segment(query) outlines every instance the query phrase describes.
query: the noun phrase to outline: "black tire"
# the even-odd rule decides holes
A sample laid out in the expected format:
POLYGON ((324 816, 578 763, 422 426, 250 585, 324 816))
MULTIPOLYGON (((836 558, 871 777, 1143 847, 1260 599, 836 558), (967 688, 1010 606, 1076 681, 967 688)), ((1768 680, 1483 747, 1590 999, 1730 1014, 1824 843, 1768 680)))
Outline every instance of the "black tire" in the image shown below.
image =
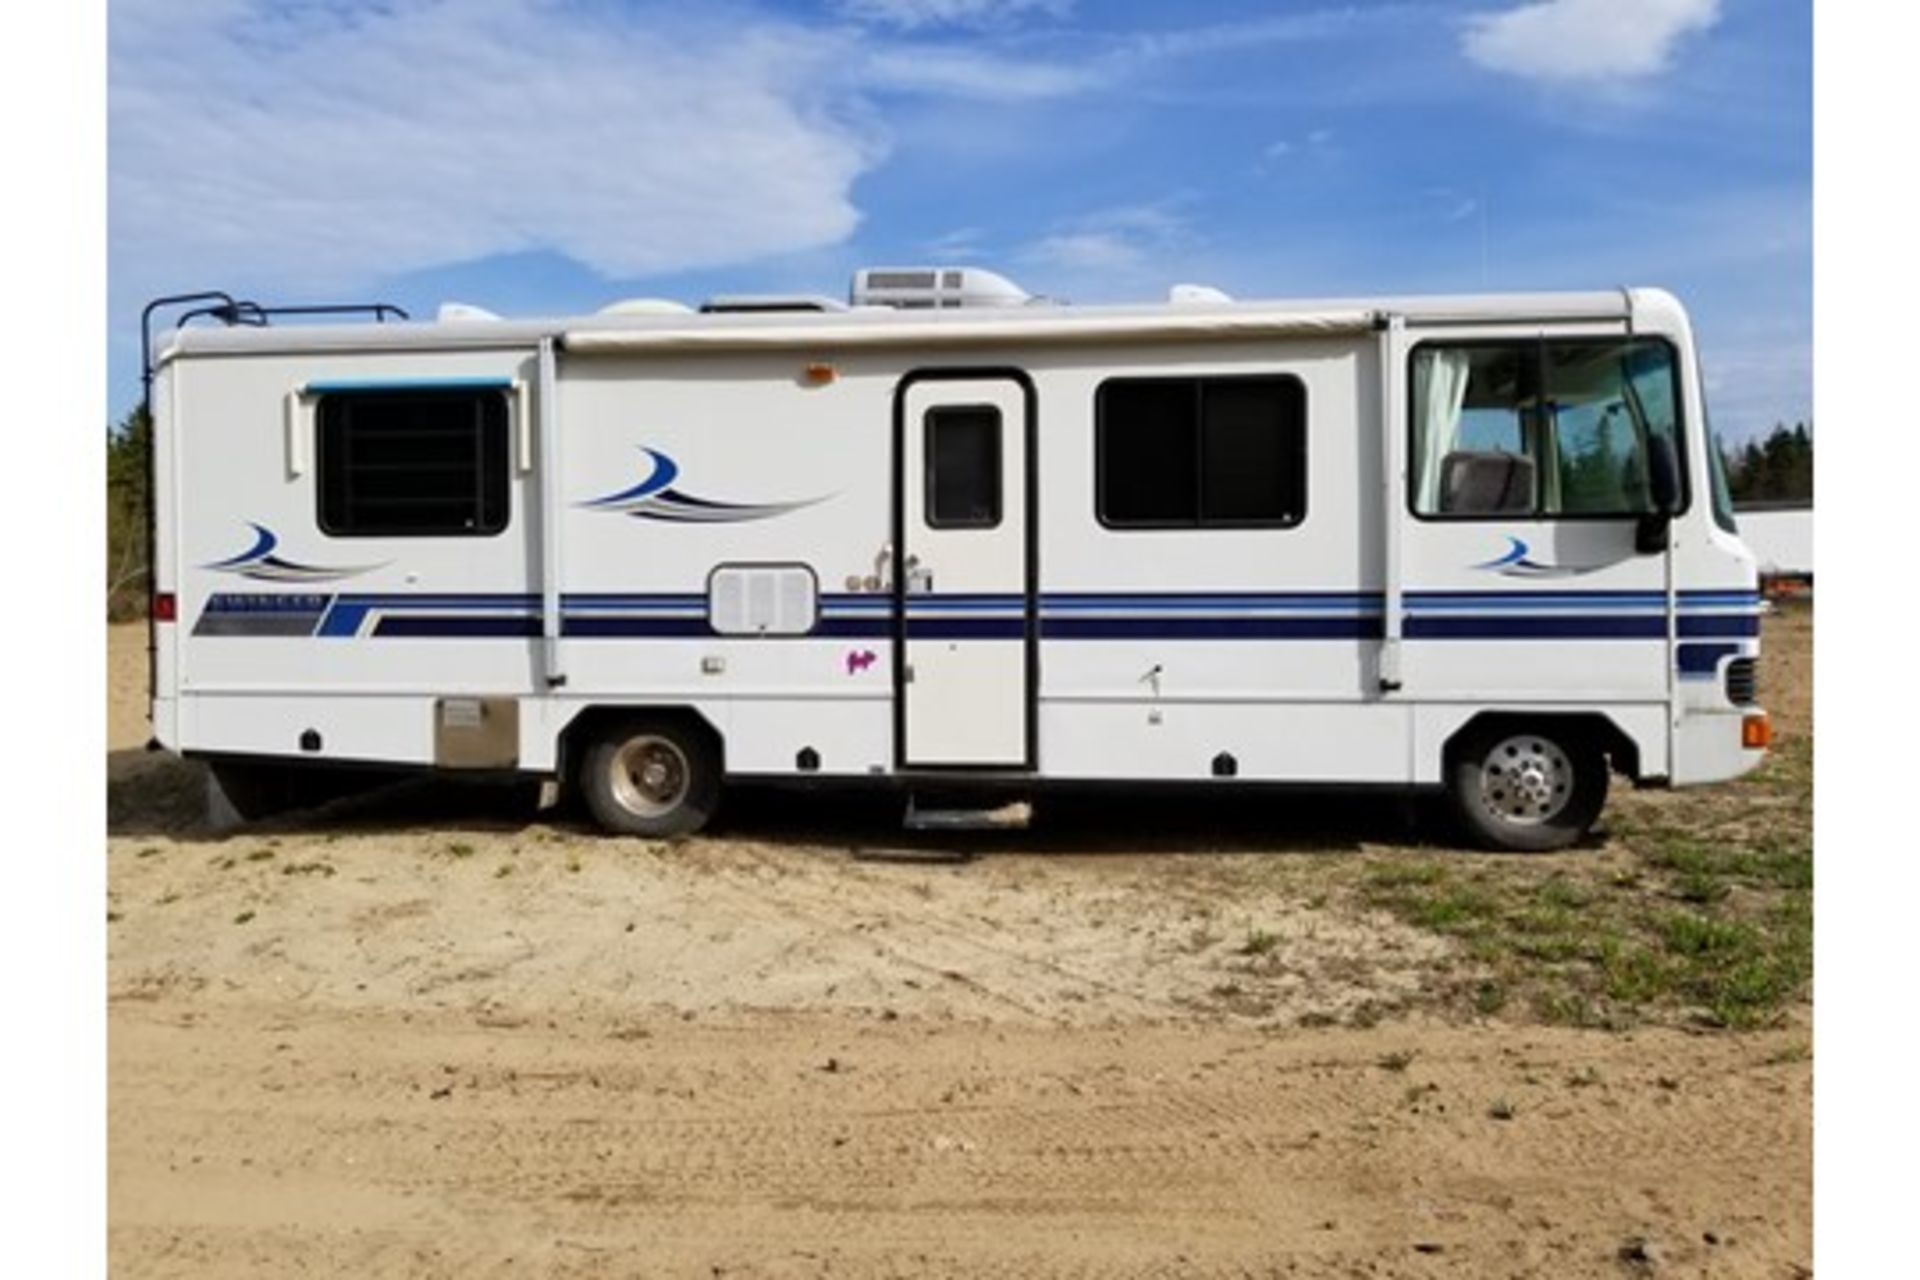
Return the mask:
POLYGON ((718 805, 722 775, 717 751, 708 733, 684 720, 670 717, 636 717, 611 724, 596 734, 582 754, 575 782, 596 822, 611 833, 652 837, 688 835, 704 826, 718 805))
POLYGON ((1482 847, 1504 851, 1545 852, 1567 847, 1589 832, 1604 806, 1609 784, 1608 766, 1602 752, 1583 734, 1567 726, 1506 721, 1475 728, 1455 743, 1447 769, 1447 788, 1453 811, 1469 837, 1482 847))

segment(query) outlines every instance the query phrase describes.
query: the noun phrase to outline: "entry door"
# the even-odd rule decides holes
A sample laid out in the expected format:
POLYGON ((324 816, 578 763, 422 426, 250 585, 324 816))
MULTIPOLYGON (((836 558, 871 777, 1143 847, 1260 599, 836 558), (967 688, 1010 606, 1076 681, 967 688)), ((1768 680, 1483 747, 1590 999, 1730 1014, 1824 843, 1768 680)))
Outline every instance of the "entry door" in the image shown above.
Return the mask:
POLYGON ((902 651, 897 667, 902 711, 901 764, 905 767, 1031 767, 1031 626, 1028 478, 1029 393, 1021 380, 998 375, 910 377, 899 389, 899 557, 894 578, 902 651))

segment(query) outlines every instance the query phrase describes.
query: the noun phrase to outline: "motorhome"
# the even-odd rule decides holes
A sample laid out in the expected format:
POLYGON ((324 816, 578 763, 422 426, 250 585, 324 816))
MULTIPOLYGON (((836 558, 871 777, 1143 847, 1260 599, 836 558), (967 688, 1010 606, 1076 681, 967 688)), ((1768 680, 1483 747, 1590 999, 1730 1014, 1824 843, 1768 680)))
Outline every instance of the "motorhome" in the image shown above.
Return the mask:
POLYGON ((384 308, 347 322, 215 295, 160 300, 148 368, 154 447, 153 730, 165 749, 206 760, 230 800, 303 765, 375 765, 559 780, 610 830, 661 836, 699 828, 730 781, 863 782, 923 794, 1038 795, 1067 784, 1345 787, 1444 792, 1469 834, 1490 846, 1544 851, 1574 842, 1597 821, 1613 773, 1640 785, 1685 786, 1734 778, 1762 760, 1769 733, 1754 685, 1761 604, 1709 438, 1693 335, 1681 303, 1661 290, 1247 302, 1191 285, 1152 305, 1082 306, 1037 300, 991 271, 937 266, 860 271, 848 300, 752 295, 692 307, 643 299, 577 317, 517 321, 454 305, 426 323, 384 308))

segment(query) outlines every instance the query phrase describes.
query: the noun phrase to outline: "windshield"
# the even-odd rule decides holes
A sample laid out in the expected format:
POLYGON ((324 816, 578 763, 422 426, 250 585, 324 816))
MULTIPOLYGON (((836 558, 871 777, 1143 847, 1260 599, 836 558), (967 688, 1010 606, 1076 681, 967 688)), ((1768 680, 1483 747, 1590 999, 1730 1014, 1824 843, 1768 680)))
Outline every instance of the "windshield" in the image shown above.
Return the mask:
POLYGON ((1709 422, 1707 431, 1713 519, 1718 526, 1729 533, 1738 534, 1738 528, 1732 503, 1723 443, 1717 434, 1713 433, 1709 422))

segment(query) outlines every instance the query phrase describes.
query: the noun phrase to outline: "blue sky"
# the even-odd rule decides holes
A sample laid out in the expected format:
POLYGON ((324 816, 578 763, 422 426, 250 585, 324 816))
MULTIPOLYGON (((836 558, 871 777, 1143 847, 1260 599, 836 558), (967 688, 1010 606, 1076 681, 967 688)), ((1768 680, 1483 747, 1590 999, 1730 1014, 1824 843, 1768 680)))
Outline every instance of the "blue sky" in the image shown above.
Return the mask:
POLYGON ((941 261, 991 265, 1035 292, 1087 302, 1157 298, 1175 281, 1209 282, 1241 297, 1663 284, 1687 301, 1699 330, 1717 429, 1732 439, 1811 413, 1811 5, 1786 0, 1432 0, 1422 3, 1153 3, 1131 0, 837 0, 662 5, 600 0, 112 0, 109 45, 109 398, 118 407, 138 398, 136 310, 147 295, 210 286, 271 302, 381 297, 423 316, 450 298, 517 315, 591 310, 617 297, 790 289, 839 294, 857 265, 941 261))

